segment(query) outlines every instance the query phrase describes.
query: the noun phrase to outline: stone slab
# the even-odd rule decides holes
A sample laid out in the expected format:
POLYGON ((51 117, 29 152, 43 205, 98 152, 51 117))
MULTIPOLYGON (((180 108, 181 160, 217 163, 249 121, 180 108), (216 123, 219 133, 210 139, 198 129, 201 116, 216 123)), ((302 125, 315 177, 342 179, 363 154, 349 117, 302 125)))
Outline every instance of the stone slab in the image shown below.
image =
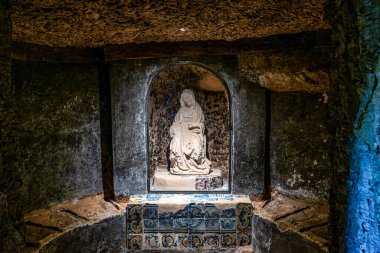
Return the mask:
POLYGON ((153 180, 153 184, 154 190, 159 191, 194 191, 215 190, 223 186, 223 178, 220 169, 213 169, 211 173, 207 175, 174 175, 169 172, 166 168, 157 168, 154 175, 153 180))

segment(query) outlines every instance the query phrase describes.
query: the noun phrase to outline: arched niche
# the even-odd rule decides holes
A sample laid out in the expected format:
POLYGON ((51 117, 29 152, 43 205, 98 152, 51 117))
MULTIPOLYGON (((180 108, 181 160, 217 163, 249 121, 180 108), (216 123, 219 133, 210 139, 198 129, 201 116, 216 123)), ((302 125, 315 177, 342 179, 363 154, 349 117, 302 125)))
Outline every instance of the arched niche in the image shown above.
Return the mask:
POLYGON ((230 97, 228 89, 224 82, 217 74, 203 66, 192 64, 179 64, 165 68, 159 72, 152 81, 149 87, 147 103, 147 115, 148 173, 149 188, 150 192, 190 192, 195 191, 226 192, 230 192, 230 164, 231 150, 230 146, 231 140, 231 118, 230 97), (169 158, 169 147, 171 138, 169 130, 180 107, 180 95, 184 89, 189 89, 193 90, 196 100, 201 107, 205 117, 206 153, 207 158, 211 161, 211 168, 213 172, 209 175, 199 176, 189 176, 195 181, 194 189, 182 187, 181 183, 176 183, 179 187, 157 185, 157 173, 169 170, 170 163, 169 158), (213 181, 215 181, 214 175, 221 175, 223 184, 221 187, 219 178, 217 186, 213 181))

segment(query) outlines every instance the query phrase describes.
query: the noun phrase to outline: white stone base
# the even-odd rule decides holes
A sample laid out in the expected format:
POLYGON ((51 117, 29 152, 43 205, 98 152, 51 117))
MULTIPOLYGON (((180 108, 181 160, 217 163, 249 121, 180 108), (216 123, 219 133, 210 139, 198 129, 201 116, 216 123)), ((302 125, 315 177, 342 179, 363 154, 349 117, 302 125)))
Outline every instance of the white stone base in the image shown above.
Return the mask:
POLYGON ((217 190, 223 186, 223 180, 220 169, 213 169, 211 173, 207 175, 174 175, 169 172, 166 168, 158 168, 155 172, 153 179, 153 190, 158 191, 198 191, 217 190))

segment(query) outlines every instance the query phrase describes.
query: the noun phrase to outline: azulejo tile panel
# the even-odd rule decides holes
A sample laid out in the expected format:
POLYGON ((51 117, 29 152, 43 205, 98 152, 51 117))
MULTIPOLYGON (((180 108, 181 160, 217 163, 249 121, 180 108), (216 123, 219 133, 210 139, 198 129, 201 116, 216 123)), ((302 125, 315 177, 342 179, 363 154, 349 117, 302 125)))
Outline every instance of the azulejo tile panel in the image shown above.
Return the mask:
POLYGON ((174 220, 174 232, 179 233, 188 233, 189 231, 189 225, 191 221, 189 218, 178 218, 174 220))
POLYGON ((205 222, 205 227, 204 232, 215 233, 219 233, 220 231, 220 220, 218 218, 214 219, 207 219, 206 217, 205 222))
POLYGON ((204 246, 204 239, 202 234, 190 234, 191 238, 191 244, 192 248, 197 249, 202 249, 204 246))
POLYGON ((192 239, 190 235, 188 234, 177 234, 177 238, 178 248, 183 250, 186 249, 191 249, 192 247, 192 239))
POLYGON ((144 234, 144 239, 143 246, 142 248, 146 250, 159 250, 161 247, 161 235, 157 234, 144 234))
POLYGON ((252 230, 252 215, 247 215, 245 216, 238 216, 237 219, 237 230, 240 231, 245 231, 247 232, 252 230))
POLYGON ((205 220, 202 218, 197 218, 191 219, 190 217, 189 222, 189 232, 203 232, 205 229, 205 220))
POLYGON ((176 249, 177 247, 177 240, 176 235, 172 234, 163 234, 162 237, 162 249, 165 250, 176 249))
POLYGON ((247 246, 251 244, 252 240, 252 234, 250 233, 238 233, 237 236, 237 246, 247 246))
POLYGON ((158 223, 158 219, 145 219, 143 220, 144 228, 144 233, 157 233, 159 232, 158 223))
POLYGON ((237 238, 236 234, 232 233, 230 234, 222 234, 220 237, 220 243, 222 248, 233 248, 237 246, 237 238))
POLYGON ((130 204, 132 205, 128 205, 127 210, 127 220, 134 220, 139 219, 140 221, 143 217, 142 212, 142 205, 138 204, 130 204))
POLYGON ((203 237, 204 248, 207 249, 218 249, 220 246, 220 238, 219 240, 220 235, 218 234, 204 234, 203 237))
POLYGON ((132 252, 137 250, 141 250, 142 248, 142 236, 140 235, 128 235, 127 238, 127 250, 132 252))
POLYGON ((234 208, 228 208, 226 209, 225 209, 221 211, 221 215, 220 218, 235 218, 236 216, 236 209, 234 208))
POLYGON ((189 216, 189 218, 204 218, 205 214, 204 212, 205 206, 204 204, 196 204, 192 203, 194 204, 190 204, 188 208, 189 216))
POLYGON ((158 219, 158 205, 156 204, 145 204, 143 207, 143 219, 158 219))
POLYGON ((204 252, 218 252, 219 250, 232 249, 236 247, 252 245, 252 219, 253 211, 250 203, 237 202, 231 202, 232 195, 227 196, 219 194, 195 194, 188 198, 189 200, 188 205, 182 202, 166 201, 165 198, 157 194, 147 197, 139 196, 142 198, 137 202, 132 202, 127 208, 127 246, 128 252, 158 252, 173 251, 180 252, 185 251, 204 252))
POLYGON ((206 203, 204 206, 204 211, 206 220, 208 218, 220 218, 220 216, 221 210, 217 208, 214 204, 206 203))
POLYGON ((236 218, 221 218, 220 221, 220 231, 221 233, 226 232, 236 233, 236 218))
POLYGON ((130 234, 142 234, 143 230, 143 221, 139 219, 134 219, 136 220, 127 220, 127 233, 130 234))
POLYGON ((174 232, 174 223, 173 218, 160 218, 159 221, 159 232, 162 233, 170 233, 174 232))

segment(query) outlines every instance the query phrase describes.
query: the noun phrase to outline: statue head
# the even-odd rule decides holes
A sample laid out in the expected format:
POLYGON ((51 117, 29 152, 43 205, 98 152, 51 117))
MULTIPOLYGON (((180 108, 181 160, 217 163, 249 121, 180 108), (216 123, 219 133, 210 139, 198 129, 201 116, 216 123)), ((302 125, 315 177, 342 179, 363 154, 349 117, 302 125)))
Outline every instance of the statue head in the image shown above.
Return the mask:
POLYGON ((195 99, 193 91, 189 89, 184 89, 181 94, 180 102, 181 106, 182 107, 187 106, 185 107, 190 107, 195 105, 196 102, 195 99))

